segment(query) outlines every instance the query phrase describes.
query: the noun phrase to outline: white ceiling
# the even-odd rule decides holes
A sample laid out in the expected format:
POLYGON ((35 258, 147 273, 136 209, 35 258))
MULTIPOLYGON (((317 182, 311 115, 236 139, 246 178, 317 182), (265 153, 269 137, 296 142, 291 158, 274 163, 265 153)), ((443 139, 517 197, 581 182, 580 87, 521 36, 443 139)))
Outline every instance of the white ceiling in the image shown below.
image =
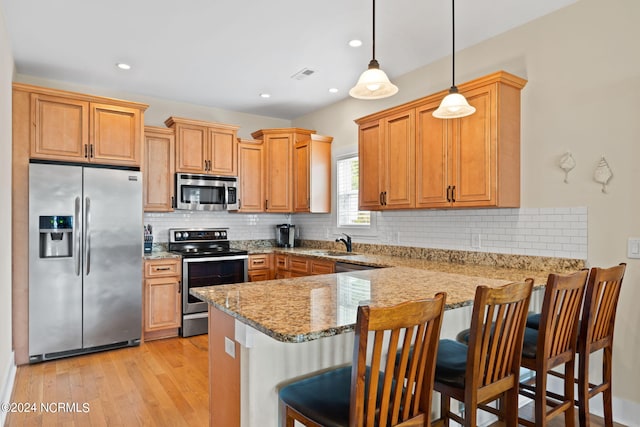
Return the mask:
MULTIPOLYGON (((0 0, 18 73, 28 75, 273 117, 291 119, 308 113, 346 97, 371 58, 372 0, 108 0, 0 0), (302 80, 290 78, 304 67, 314 70, 314 74, 302 80), (355 37, 365 42, 361 48, 350 48, 347 42, 355 37), (114 66, 118 61, 132 64, 132 71, 121 71, 114 66), (339 88, 338 94, 328 93, 330 87, 339 88), (258 95, 269 92, 272 98, 264 99, 258 95)), ((376 57, 391 79, 449 55, 451 50, 451 2, 447 0, 378 0, 376 6, 376 57)), ((457 0, 456 5, 456 50, 467 47, 570 4, 578 0, 457 0)))

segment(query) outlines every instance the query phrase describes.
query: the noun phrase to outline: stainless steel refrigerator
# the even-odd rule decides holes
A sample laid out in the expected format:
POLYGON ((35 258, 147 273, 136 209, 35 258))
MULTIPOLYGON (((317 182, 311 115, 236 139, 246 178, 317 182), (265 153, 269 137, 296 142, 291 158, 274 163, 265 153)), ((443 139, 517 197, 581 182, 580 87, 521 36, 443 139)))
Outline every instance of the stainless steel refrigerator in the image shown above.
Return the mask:
POLYGON ((29 167, 29 353, 31 363, 80 353, 138 344, 141 336, 142 300, 142 264, 143 248, 142 177, 139 171, 68 165, 31 163, 29 167))

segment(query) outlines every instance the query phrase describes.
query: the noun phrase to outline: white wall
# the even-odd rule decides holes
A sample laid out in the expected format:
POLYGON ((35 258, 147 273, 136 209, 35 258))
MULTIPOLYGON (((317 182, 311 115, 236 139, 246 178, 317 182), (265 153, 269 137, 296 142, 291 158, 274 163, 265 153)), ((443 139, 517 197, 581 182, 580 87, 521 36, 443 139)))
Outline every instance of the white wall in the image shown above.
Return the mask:
MULTIPOLYGON (((640 316, 636 306, 640 296, 640 262, 626 258, 627 237, 640 235, 640 195, 637 190, 640 179, 640 60, 638 53, 640 3, 636 0, 582 0, 571 6, 460 52, 456 56, 457 81, 462 82, 502 69, 529 79, 522 93, 522 208, 586 207, 588 211, 588 264, 603 267, 627 261, 628 268, 619 304, 614 349, 614 394, 618 408, 614 413, 621 422, 637 425, 640 396, 640 373, 636 361, 640 351, 640 336, 637 332, 640 316), (594 169, 603 154, 614 172, 606 195, 593 180, 594 169), (572 152, 578 166, 570 174, 568 184, 563 183, 564 174, 558 167, 559 158, 567 149, 572 152)), ((352 120, 370 113, 436 92, 450 86, 450 59, 435 63, 393 80, 400 90, 398 95, 384 100, 372 101, 347 100, 318 112, 294 120, 294 126, 333 130, 335 155, 357 150, 357 128, 352 120)))
MULTIPOLYGON (((14 64, 5 25, 4 16, 0 9, 0 94, 0 147, 0 198, 0 224, 6 225, 11 224, 11 178, 12 128, 11 111, 12 105, 11 96, 12 90, 11 85, 13 74, 14 64)), ((0 402, 8 402, 15 372, 13 360, 11 324, 11 234, 6 232, 10 228, 6 226, 3 235, 3 243, 0 247, 0 402)), ((0 410, 0 425, 4 425, 5 412, 0 410)))

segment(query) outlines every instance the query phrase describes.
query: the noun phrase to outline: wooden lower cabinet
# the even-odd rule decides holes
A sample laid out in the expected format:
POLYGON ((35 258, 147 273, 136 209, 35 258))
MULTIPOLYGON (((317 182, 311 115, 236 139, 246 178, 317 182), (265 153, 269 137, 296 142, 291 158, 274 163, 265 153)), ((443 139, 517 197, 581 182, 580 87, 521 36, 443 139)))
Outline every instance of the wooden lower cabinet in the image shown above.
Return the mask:
POLYGON ((249 281, 253 282, 255 281, 270 280, 274 278, 273 261, 273 254, 253 254, 249 255, 248 270, 249 281))
POLYGON ((294 277, 300 277, 312 275, 327 274, 335 273, 335 264, 333 261, 321 260, 313 257, 309 257, 301 255, 292 255, 276 254, 276 279, 282 279, 294 277))
POLYGON ((144 321, 143 327, 145 340, 149 340, 170 337, 178 336, 182 316, 181 307, 181 260, 177 258, 145 260, 144 265, 144 290, 143 313, 144 321))

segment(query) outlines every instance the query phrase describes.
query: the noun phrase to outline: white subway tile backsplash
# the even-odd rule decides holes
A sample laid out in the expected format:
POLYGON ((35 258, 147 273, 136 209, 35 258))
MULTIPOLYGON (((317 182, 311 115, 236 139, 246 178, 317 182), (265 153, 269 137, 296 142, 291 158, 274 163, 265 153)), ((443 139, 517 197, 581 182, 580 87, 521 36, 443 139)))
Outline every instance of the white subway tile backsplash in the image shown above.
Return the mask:
MULTIPOLYGON (((586 207, 441 210, 426 210, 371 212, 378 222, 375 230, 360 234, 351 230, 346 232, 352 235, 355 242, 374 243, 442 249, 473 251, 583 259, 587 259, 588 229, 588 212, 586 207), (480 235, 480 248, 472 247, 473 235, 480 235)), ((169 228, 190 227, 228 227, 230 240, 275 239, 275 225, 290 222, 297 225, 301 238, 312 240, 334 240, 343 230, 336 228, 335 214, 298 214, 290 216, 281 214, 242 214, 222 212, 209 213, 182 211, 170 213, 145 213, 144 222, 153 226, 156 242, 167 242, 169 228)))
MULTIPOLYGON (((442 249, 477 251, 587 259, 587 238, 588 212, 586 207, 546 207, 544 208, 448 210, 424 210, 385 212, 378 213, 377 230, 374 237, 360 237, 354 232, 354 241, 394 244, 442 249), (472 237, 475 233, 480 235, 480 248, 472 247, 472 237), (398 243, 394 242, 391 236, 395 233, 400 233, 398 243)), ((323 229, 336 230, 334 216, 326 216, 319 222, 314 219, 315 215, 294 215, 293 222, 302 228, 304 237, 309 239, 318 234, 307 229, 318 227, 324 221, 323 229)))

